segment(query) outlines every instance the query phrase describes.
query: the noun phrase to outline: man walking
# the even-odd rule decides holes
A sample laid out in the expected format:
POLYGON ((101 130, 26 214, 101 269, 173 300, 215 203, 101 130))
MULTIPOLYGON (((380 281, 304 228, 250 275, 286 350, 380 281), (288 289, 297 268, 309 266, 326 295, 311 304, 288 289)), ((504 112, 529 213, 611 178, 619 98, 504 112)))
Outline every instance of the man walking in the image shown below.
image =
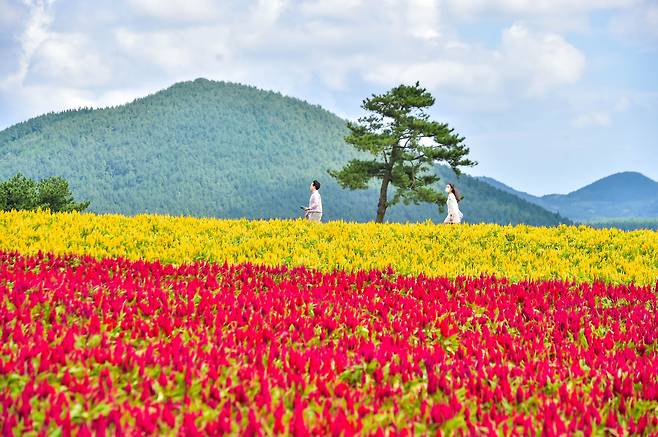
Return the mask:
POLYGON ((311 195, 308 208, 304 208, 305 212, 305 218, 313 222, 321 222, 322 214, 322 204, 321 197, 319 191, 320 187, 320 183, 315 179, 310 186, 311 195))

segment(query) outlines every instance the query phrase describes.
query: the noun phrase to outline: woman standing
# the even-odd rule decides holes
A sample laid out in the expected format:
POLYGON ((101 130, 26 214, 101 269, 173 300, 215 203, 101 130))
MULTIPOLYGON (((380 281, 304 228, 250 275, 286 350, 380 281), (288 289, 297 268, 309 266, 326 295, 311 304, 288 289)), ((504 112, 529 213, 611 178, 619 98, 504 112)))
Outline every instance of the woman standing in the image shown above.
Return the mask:
POLYGON ((446 193, 448 193, 447 204, 448 214, 444 221, 445 224, 459 224, 464 216, 459 209, 458 202, 461 202, 461 197, 458 191, 451 182, 445 188, 446 193))

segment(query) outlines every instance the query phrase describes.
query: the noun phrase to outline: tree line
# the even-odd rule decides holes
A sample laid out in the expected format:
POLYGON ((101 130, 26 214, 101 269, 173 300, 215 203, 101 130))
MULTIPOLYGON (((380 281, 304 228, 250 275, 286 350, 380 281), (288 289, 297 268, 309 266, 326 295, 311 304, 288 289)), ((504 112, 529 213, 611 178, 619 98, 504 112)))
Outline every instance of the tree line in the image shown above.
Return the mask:
POLYGON ((53 212, 61 212, 82 211, 86 209, 90 206, 90 201, 85 201, 79 202, 75 201, 69 187, 68 181, 60 177, 55 176, 36 181, 19 173, 9 179, 0 183, 0 210, 4 211, 21 210, 33 210, 44 209, 53 212))

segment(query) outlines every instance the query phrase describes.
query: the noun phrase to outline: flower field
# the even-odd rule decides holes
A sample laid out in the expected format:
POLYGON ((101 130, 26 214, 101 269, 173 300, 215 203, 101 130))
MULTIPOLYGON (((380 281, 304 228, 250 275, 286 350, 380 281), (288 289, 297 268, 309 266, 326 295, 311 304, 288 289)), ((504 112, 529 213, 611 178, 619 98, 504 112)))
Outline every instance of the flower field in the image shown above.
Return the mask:
POLYGON ((258 221, 203 219, 149 215, 130 217, 116 215, 70 214, 50 214, 46 212, 0 212, 0 249, 20 252, 25 255, 41 252, 87 254, 97 258, 116 257, 151 260, 177 264, 198 261, 238 264, 247 262, 272 266, 302 266, 328 272, 340 269, 349 271, 394 268, 397 273, 410 275, 423 274, 437 277, 478 276, 482 273, 506 277, 513 280, 534 279, 562 279, 578 281, 602 280, 611 283, 655 284, 658 277, 658 233, 654 231, 597 230, 586 227, 541 228, 524 226, 470 225, 447 227, 430 224, 363 224, 328 222, 319 227, 303 221, 258 221))
POLYGON ((169 435, 438 435, 657 435, 658 429, 658 239, 655 232, 624 232, 568 227, 552 229, 482 225, 459 226, 327 224, 312 226, 300 221, 248 222, 148 216, 133 217, 35 213, 0 213, 0 421, 3 435, 169 435))

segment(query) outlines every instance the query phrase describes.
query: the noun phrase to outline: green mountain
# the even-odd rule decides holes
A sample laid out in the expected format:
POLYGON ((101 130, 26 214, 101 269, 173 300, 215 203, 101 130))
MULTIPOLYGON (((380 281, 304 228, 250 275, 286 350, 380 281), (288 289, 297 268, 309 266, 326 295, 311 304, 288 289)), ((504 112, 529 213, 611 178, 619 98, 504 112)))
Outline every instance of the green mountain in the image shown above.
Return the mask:
POLYGON ((479 180, 551 211, 556 212, 575 221, 596 223, 601 225, 605 223, 618 223, 621 228, 629 228, 636 226, 651 227, 648 223, 654 223, 652 219, 658 219, 658 183, 640 173, 634 172, 622 172, 606 177, 566 195, 558 194, 552 194, 539 197, 518 191, 494 179, 480 176, 479 180))
POLYGON ((486 183, 502 191, 515 195, 515 196, 534 204, 538 204, 540 202, 540 198, 531 194, 517 190, 493 178, 484 176, 479 176, 481 177, 477 177, 478 180, 486 183))
MULTIPOLYGON (((287 218, 300 216, 299 206, 308 203, 308 186, 313 179, 320 179, 326 220, 368 221, 374 219, 377 200, 376 189, 352 192, 340 189, 327 173, 329 168, 338 168, 357 154, 343 140, 346 133, 345 121, 320 107, 276 93, 236 84, 198 79, 182 83, 122 106, 100 109, 83 109, 47 114, 13 126, 0 132, 0 178, 6 179, 19 172, 36 179, 57 175, 69 180, 76 199, 91 200, 91 211, 130 214, 145 212, 231 218, 287 218)), ((438 172, 458 185, 465 196, 462 207, 466 220, 473 222, 523 223, 539 225, 554 225, 565 221, 561 217, 469 176, 455 177, 447 167, 437 167, 438 172)), ((434 205, 400 206, 388 210, 387 221, 441 221, 445 215, 434 205)))

